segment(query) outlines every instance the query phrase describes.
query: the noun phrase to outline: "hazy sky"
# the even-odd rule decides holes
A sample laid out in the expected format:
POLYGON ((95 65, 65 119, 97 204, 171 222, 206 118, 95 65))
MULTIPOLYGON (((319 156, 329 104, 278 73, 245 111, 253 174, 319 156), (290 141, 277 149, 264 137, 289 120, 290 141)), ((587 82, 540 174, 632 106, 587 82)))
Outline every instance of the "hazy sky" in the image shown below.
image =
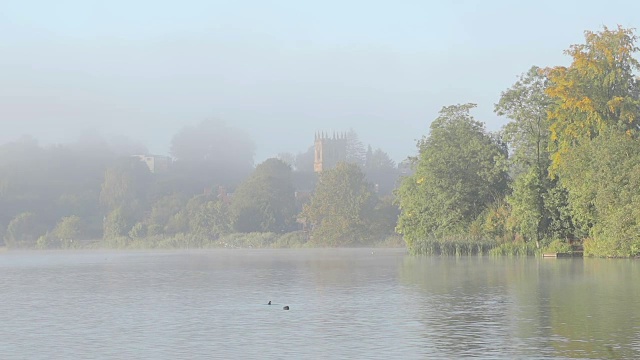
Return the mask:
POLYGON ((152 153, 167 154, 171 136, 183 126, 209 118, 223 119, 232 126, 246 129, 257 144, 256 162, 281 152, 302 152, 312 144, 314 132, 355 129, 364 143, 384 149, 397 161, 415 153, 415 140, 428 132, 428 127, 442 106, 475 101, 479 106, 473 114, 491 130, 498 130, 507 120, 494 116, 492 107, 503 91, 531 66, 568 65, 569 59, 562 53, 571 44, 583 42, 583 30, 598 30, 603 25, 633 27, 640 25, 640 1, 512 1, 406 1, 305 1, 301 0, 277 1, 175 1, 5 0, 0 4, 0 143, 31 133, 44 143, 73 141, 82 133, 97 131, 106 136, 124 134, 147 145, 152 153))

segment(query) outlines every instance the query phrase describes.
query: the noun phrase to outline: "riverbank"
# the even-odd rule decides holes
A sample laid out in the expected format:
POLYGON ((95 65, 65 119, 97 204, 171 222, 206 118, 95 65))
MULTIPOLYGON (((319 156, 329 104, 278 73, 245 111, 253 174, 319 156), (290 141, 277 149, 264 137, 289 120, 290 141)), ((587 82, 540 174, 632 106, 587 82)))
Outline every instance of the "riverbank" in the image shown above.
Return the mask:
MULTIPOLYGON (((228 234, 218 238, 212 238, 195 234, 182 233, 169 236, 165 235, 158 235, 134 238, 125 236, 115 238, 99 239, 70 240, 47 238, 41 238, 36 244, 19 247, 25 249, 55 250, 73 249, 77 250, 86 249, 134 249, 138 250, 151 249, 210 249, 221 248, 238 249, 263 248, 267 249, 292 248, 322 248, 329 247, 320 239, 313 240, 306 232, 299 231, 281 234, 273 233, 238 233, 228 234)), ((376 240, 356 243, 349 247, 405 248, 405 244, 400 236, 390 236, 376 240)))

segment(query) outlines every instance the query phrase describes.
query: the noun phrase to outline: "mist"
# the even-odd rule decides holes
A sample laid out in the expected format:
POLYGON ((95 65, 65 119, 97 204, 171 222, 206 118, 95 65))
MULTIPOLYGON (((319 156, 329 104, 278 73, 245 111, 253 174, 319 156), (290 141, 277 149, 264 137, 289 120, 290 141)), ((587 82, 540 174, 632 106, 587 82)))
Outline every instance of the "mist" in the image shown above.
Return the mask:
POLYGON ((638 23, 638 4, 593 2, 581 17, 566 18, 561 11, 547 12, 548 6, 571 7, 571 1, 560 5, 549 1, 530 5, 493 2, 480 5, 467 0, 435 5, 420 2, 388 3, 352 2, 345 4, 332 1, 303 5, 295 1, 257 2, 190 1, 178 4, 143 1, 132 4, 122 1, 100 2, 70 1, 59 3, 24 1, 4 4, 0 22, 1 79, 0 92, 0 142, 8 142, 28 133, 44 144, 71 142, 83 133, 94 132, 106 137, 124 135, 144 145, 153 154, 169 155, 172 134, 207 119, 220 119, 248 133, 256 144, 256 162, 283 152, 301 152, 311 145, 313 131, 356 129, 365 144, 375 144, 386 150, 397 163, 415 152, 416 134, 424 134, 442 105, 471 102, 479 104, 477 116, 495 131, 506 121, 492 114, 493 104, 501 91, 512 83, 516 75, 533 64, 541 66, 566 62, 561 51, 569 44, 580 41, 583 29, 614 23, 630 26, 638 23), (556 27, 541 27, 540 18, 556 27), (616 9, 627 8, 622 14, 616 9))

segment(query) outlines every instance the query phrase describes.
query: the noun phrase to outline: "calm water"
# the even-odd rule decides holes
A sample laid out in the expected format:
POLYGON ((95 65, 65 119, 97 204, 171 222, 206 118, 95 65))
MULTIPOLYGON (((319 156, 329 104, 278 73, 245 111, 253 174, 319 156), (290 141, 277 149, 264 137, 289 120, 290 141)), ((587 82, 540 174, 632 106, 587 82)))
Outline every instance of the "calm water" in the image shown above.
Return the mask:
POLYGON ((0 359, 238 359, 243 358, 340 359, 509 358, 599 358, 640 359, 640 260, 603 260, 410 257, 401 250, 229 250, 190 252, 110 252, 0 253, 0 359), (291 311, 281 310, 284 305, 290 305, 291 311), (265 305, 270 300, 277 305, 265 305))

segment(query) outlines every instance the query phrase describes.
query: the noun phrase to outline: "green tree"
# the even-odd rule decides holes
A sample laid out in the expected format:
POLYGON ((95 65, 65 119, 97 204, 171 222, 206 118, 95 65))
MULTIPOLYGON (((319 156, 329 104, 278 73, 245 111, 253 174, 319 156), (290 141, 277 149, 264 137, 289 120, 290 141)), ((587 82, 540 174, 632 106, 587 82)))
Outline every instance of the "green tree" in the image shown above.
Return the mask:
POLYGON ((386 152, 379 148, 374 151, 369 145, 367 152, 364 170, 367 178, 376 188, 377 193, 381 196, 390 195, 395 187, 399 174, 395 163, 386 152))
POLYGON ((364 244, 370 241, 373 236, 378 235, 372 233, 371 225, 373 210, 376 204, 375 197, 371 189, 371 185, 365 181, 365 175, 356 164, 342 162, 338 164, 335 168, 321 173, 318 184, 310 202, 304 206, 301 216, 313 226, 312 234, 314 243, 329 246, 351 246, 364 244))
MULTIPOLYGON (((182 222, 182 224, 177 220, 176 216, 180 211, 184 209, 186 205, 186 201, 183 195, 179 193, 176 193, 164 196, 160 198, 154 203, 148 216, 145 222, 147 226, 159 230, 160 233, 175 234, 186 230, 186 222, 182 222)), ((157 234, 154 229, 151 233, 157 234)))
POLYGON ((15 216, 9 223, 4 238, 6 246, 10 248, 30 248, 35 246, 37 239, 42 232, 41 226, 35 214, 30 212, 25 212, 15 216))
POLYGON ((237 188, 233 195, 231 208, 232 220, 235 230, 241 232, 283 232, 291 230, 295 222, 296 206, 291 167, 280 160, 271 158, 258 165, 252 175, 237 188))
POLYGON ((525 240, 534 240, 539 247, 541 239, 547 235, 547 229, 551 222, 550 217, 555 213, 548 211, 545 207, 545 195, 556 182, 548 180, 548 168, 550 164, 548 148, 550 135, 547 117, 552 102, 546 91, 548 84, 548 80, 544 72, 539 68, 534 66, 525 74, 521 75, 518 81, 510 88, 502 93, 500 100, 495 107, 495 112, 499 115, 508 117, 511 121, 503 128, 502 135, 503 139, 508 145, 512 152, 509 162, 512 173, 515 180, 512 184, 512 193, 507 199, 511 212, 512 222, 517 232, 524 236, 525 240))
POLYGON ((106 240, 116 239, 120 237, 127 236, 129 232, 133 225, 131 217, 126 215, 126 211, 121 207, 112 210, 104 219, 103 230, 103 238, 106 240))
POLYGON ((212 199, 205 196, 200 196, 191 200, 188 205, 187 209, 189 216, 189 225, 190 233, 202 238, 217 239, 223 235, 231 233, 232 228, 229 207, 223 200, 217 199, 212 199))
POLYGON ((590 237, 585 243, 585 253, 593 255, 611 257, 621 257, 636 256, 640 254, 640 142, 615 129, 602 130, 599 136, 591 141, 580 144, 567 156, 563 180, 567 185, 569 200, 573 217, 582 230, 590 237))
POLYGON ((137 210, 146 200, 146 189, 148 188, 151 178, 148 168, 141 162, 136 159, 128 158, 120 161, 115 165, 106 170, 100 193, 100 203, 110 211, 122 207, 131 210, 137 210))
POLYGON ((60 220, 54 229, 52 233, 53 236, 60 241, 62 247, 66 248, 75 246, 74 241, 77 245, 77 241, 81 235, 81 221, 80 217, 74 215, 74 216, 65 217, 60 220))
POLYGON ((419 156, 414 161, 415 173, 405 178, 396 193, 401 212, 398 223, 397 230, 404 238, 410 248, 417 242, 433 236, 439 237, 457 235, 468 233, 469 225, 493 202, 504 197, 507 187, 507 177, 504 167, 506 156, 506 147, 498 140, 486 132, 482 123, 475 120, 469 113, 475 104, 445 106, 440 112, 440 116, 432 122, 429 135, 418 142, 419 156))

